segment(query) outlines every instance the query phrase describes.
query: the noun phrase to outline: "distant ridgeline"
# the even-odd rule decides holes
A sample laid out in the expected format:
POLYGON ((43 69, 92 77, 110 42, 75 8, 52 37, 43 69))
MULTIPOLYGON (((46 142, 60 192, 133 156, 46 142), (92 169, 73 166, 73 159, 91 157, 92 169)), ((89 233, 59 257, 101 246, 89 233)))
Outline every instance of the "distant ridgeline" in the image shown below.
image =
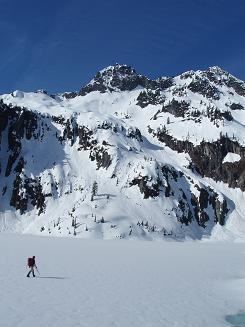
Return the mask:
POLYGON ((163 77, 153 80, 139 74, 131 67, 119 64, 102 69, 81 91, 54 95, 42 90, 28 93, 18 91, 0 96, 0 227, 2 231, 8 230, 58 236, 73 236, 91 238, 181 239, 188 237, 196 239, 211 235, 217 238, 242 238, 245 231, 245 222, 242 214, 245 208, 245 83, 216 66, 203 71, 190 71, 175 77, 163 77))

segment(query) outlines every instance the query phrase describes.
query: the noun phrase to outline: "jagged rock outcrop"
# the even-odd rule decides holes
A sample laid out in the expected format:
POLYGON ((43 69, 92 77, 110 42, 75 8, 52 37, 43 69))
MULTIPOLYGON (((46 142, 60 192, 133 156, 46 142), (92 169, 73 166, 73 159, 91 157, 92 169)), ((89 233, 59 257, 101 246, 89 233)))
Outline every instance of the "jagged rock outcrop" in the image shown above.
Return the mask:
POLYGON ((245 147, 242 147, 238 142, 221 135, 219 140, 212 143, 203 141, 200 145, 194 146, 191 142, 178 140, 168 134, 166 129, 162 130, 158 130, 155 134, 151 129, 150 131, 162 142, 172 149, 178 152, 185 152, 189 154, 192 160, 191 167, 193 169, 203 176, 210 177, 217 181, 222 181, 226 183, 231 187, 238 187, 245 192, 245 147), (223 163, 223 160, 228 152, 237 154, 241 156, 240 162, 227 163, 223 163))
POLYGON ((237 79, 233 76, 227 72, 218 67, 214 66, 215 67, 211 67, 206 71, 202 72, 202 75, 207 77, 210 81, 215 83, 220 86, 224 85, 228 87, 228 88, 232 88, 236 93, 242 96, 245 96, 245 84, 244 82, 237 79))
MULTIPOLYGON (((88 85, 87 85, 80 90, 79 95, 83 96, 94 91, 98 91, 101 93, 117 91, 130 91, 134 89, 139 86, 147 89, 154 90, 158 89, 162 90, 166 89, 172 85, 172 78, 160 78, 156 80, 152 80, 144 76, 137 73, 135 69, 127 65, 121 65, 117 64, 114 66, 110 66, 99 72, 95 76, 88 85)), ((66 98, 72 97, 75 95, 70 93, 65 95, 66 98)))

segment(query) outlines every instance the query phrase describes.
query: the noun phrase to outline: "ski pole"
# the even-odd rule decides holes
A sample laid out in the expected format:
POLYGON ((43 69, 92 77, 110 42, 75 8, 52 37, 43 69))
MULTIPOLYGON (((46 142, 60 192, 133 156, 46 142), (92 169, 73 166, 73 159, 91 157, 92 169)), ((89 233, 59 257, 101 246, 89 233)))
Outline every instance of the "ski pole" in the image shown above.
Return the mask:
POLYGON ((37 267, 35 267, 39 275, 40 275, 40 273, 37 267))

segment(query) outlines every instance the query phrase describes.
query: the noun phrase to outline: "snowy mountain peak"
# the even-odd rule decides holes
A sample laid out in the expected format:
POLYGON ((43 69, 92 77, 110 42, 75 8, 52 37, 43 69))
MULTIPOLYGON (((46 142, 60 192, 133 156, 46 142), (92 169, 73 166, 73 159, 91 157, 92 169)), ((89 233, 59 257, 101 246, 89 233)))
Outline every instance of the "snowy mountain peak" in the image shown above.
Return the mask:
POLYGON ((122 77, 135 75, 137 74, 135 69, 128 65, 124 64, 120 64, 116 63, 115 65, 106 67, 98 72, 96 75, 97 76, 99 75, 111 77, 116 74, 119 78, 120 76, 122 77))
POLYGON ((102 70, 78 93, 74 92, 62 95, 52 96, 43 91, 25 93, 20 90, 0 97, 0 228, 17 230, 54 235, 78 235, 82 237, 127 238, 131 237, 149 239, 174 237, 178 239, 187 237, 200 238, 204 235, 210 235, 218 224, 235 236, 245 235, 245 225, 241 214, 244 210, 245 172, 245 84, 216 66, 203 71, 190 71, 172 78, 164 77, 153 80, 139 74, 131 66, 115 64, 102 70))
POLYGON ((216 66, 208 68, 205 72, 204 70, 201 74, 201 75, 207 78, 211 83, 216 84, 216 86, 221 87, 233 88, 233 89, 237 94, 241 96, 245 96, 245 85, 244 81, 241 80, 232 75, 228 72, 219 67, 216 66))
POLYGON ((84 87, 80 90, 79 95, 85 95, 91 92, 96 91, 103 93, 107 91, 111 92, 114 91, 130 91, 134 89, 138 86, 144 87, 148 80, 148 78, 137 73, 131 66, 125 65, 116 64, 115 66, 109 66, 105 68, 98 72, 90 82, 84 87))

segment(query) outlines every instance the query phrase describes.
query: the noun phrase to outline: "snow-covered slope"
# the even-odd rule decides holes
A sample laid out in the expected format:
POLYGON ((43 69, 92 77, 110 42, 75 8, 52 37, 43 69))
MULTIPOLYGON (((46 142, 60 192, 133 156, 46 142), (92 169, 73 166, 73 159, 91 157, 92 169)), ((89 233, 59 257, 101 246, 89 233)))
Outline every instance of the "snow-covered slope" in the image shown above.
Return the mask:
POLYGON ((0 192, 0 229, 24 232, 88 238, 121 238, 166 239, 200 238, 210 234, 218 238, 245 238, 245 222, 242 214, 245 208, 245 84, 220 68, 212 67, 205 71, 187 72, 172 78, 164 77, 154 80, 138 74, 130 66, 116 65, 103 69, 81 91, 50 96, 45 90, 29 93, 18 91, 1 96, 0 111, 0 139, 1 143, 0 158, 1 169, 0 192))

